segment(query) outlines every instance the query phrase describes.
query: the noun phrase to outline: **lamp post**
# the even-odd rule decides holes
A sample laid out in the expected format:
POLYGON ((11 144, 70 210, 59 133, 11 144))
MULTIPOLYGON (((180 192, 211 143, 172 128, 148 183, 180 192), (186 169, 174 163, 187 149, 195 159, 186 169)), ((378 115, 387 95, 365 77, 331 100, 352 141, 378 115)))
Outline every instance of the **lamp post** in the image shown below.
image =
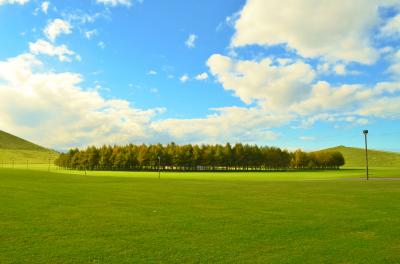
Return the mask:
POLYGON ((369 180, 368 162, 368 149, 367 140, 368 130, 363 130, 363 133, 365 137, 365 149, 366 165, 366 179, 369 180))
POLYGON ((158 156, 158 177, 160 180, 160 160, 161 160, 160 156, 158 156))

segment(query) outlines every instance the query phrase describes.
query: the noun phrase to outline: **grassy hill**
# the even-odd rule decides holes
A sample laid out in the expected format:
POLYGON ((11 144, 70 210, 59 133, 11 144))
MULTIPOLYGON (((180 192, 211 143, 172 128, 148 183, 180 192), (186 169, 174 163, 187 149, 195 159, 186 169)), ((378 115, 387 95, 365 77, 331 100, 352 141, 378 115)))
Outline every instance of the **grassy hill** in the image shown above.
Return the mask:
MULTIPOLYGON (((372 167, 400 167, 400 153, 374 150, 368 150, 369 166, 372 167)), ((325 150, 328 151, 338 151, 342 153, 345 159, 346 163, 345 167, 365 167, 365 149, 359 148, 340 146, 331 148, 325 150)))
POLYGON ((22 163, 26 164, 28 162, 32 164, 35 163, 48 163, 49 158, 53 161, 58 155, 58 153, 52 150, 47 149, 38 145, 23 139, 0 130, 0 164, 11 164, 13 161, 15 164, 22 163))

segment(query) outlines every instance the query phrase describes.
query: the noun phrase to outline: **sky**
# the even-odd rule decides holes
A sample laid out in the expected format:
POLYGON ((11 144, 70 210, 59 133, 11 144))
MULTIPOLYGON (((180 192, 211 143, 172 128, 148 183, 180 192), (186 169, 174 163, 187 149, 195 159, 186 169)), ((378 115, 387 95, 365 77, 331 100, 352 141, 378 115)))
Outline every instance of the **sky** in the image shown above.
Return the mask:
POLYGON ((0 0, 0 129, 57 150, 103 144, 164 143, 192 144, 237 142, 281 147, 291 150, 298 149, 313 150, 340 145, 363 147, 364 141, 362 130, 369 129, 369 144, 371 148, 400 152, 400 0, 361 0, 335 1, 305 0, 202 0, 84 0, 80 1, 0 0))

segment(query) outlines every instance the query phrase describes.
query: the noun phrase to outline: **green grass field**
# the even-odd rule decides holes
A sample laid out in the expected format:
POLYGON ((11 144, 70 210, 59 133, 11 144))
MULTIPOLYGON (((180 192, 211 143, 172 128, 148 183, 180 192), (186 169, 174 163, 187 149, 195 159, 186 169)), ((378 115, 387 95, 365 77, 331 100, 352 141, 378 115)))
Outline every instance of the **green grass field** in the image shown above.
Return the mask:
POLYGON ((48 164, 49 158, 53 162, 57 158, 59 154, 55 152, 47 150, 38 151, 36 150, 22 150, 4 149, 0 149, 0 166, 12 166, 13 162, 20 165, 26 165, 28 162, 28 165, 41 164, 48 164))
MULTIPOLYGON (((322 172, 250 173, 161 173, 161 180, 157 180, 157 173, 90 172, 88 176, 80 175, 75 171, 67 173, 60 171, 46 172, 44 167, 36 170, 10 169, 0 168, 0 263, 233 263, 400 263, 400 181, 376 180, 367 182, 359 179, 363 174, 362 169, 322 172)), ((379 169, 371 171, 378 177, 400 176, 400 169, 379 169)))

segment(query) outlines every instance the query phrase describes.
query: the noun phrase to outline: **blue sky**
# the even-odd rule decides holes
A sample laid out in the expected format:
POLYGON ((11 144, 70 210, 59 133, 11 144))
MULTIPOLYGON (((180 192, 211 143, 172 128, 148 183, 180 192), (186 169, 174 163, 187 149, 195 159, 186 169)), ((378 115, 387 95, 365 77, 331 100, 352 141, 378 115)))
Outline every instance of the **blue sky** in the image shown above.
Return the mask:
POLYGON ((212 143, 239 142, 278 146, 291 149, 301 148, 311 150, 338 145, 363 146, 362 129, 370 129, 370 144, 372 148, 400 151, 399 137, 400 97, 399 75, 400 71, 400 0, 372 1, 352 0, 341 6, 337 0, 327 4, 316 0, 279 1, 269 0, 193 1, 127 0, 47 1, 31 0, 0 0, 0 129, 13 133, 47 146, 62 150, 76 146, 110 144, 170 142, 185 143, 212 143))

